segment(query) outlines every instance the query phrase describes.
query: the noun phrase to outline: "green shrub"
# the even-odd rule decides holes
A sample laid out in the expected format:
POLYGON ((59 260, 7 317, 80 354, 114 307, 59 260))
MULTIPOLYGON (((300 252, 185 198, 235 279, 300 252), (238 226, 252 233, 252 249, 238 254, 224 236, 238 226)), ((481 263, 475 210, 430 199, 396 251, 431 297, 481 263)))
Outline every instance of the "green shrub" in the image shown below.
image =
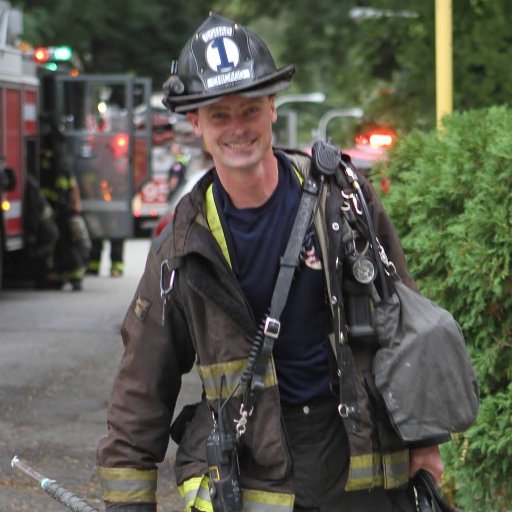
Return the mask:
POLYGON ((446 482, 451 482, 457 504, 472 512, 511 510, 512 492, 512 286, 511 264, 512 244, 512 111, 503 106, 454 114, 446 118, 443 132, 412 133, 399 143, 391 153, 389 161, 380 167, 374 178, 390 178, 390 193, 383 197, 383 201, 400 235, 411 271, 423 293, 448 309, 461 324, 477 375, 480 387, 481 405, 477 422, 467 432, 454 436, 452 442, 442 447, 446 468, 446 482))

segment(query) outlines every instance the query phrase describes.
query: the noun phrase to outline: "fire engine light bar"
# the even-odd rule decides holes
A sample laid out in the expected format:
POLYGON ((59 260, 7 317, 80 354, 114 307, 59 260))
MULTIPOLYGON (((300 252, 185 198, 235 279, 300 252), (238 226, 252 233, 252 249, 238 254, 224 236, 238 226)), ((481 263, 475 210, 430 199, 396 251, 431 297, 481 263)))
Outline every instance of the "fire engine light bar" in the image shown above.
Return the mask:
POLYGON ((48 62, 49 58, 50 58, 50 54, 47 48, 43 47, 37 47, 33 52, 33 58, 36 63, 43 63, 48 62))
POLYGON ((66 62, 71 60, 73 56, 73 52, 70 46, 59 46, 45 47, 41 46, 34 49, 32 55, 33 59, 36 63, 41 64, 60 62, 66 62))
POLYGON ((53 48, 53 59, 57 61, 67 61, 71 60, 73 53, 70 47, 68 46, 59 46, 53 48))
POLYGON ((387 147, 391 146, 393 142, 393 138, 392 135, 388 134, 382 134, 376 133, 370 135, 369 140, 370 146, 375 147, 387 147))

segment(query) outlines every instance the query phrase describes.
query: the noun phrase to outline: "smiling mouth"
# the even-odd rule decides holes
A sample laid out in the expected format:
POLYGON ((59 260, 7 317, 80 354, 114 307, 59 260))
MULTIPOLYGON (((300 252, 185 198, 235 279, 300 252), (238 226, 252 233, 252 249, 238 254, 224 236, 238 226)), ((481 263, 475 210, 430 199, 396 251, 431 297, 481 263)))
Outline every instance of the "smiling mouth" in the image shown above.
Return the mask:
POLYGON ((231 149, 236 150, 241 150, 250 148, 252 146, 256 139, 253 140, 244 142, 230 143, 226 143, 226 146, 231 149))

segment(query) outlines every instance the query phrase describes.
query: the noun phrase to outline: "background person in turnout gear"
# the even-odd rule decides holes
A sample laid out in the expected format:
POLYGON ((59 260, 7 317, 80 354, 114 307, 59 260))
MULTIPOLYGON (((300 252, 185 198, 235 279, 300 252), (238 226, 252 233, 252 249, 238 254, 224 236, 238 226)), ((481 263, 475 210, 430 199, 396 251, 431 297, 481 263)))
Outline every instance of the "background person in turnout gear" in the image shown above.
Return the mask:
POLYGON ((168 201, 170 201, 176 191, 183 181, 189 164, 189 158, 182 151, 180 147, 177 143, 172 143, 171 150, 175 160, 169 169, 168 174, 168 201))
MULTIPOLYGON (((282 316, 280 331, 263 370, 262 385, 251 408, 245 409, 256 335, 268 313, 273 289, 301 196, 301 185, 310 173, 311 157, 299 152, 282 151, 272 147, 272 126, 277 120, 275 94, 287 88, 294 72, 293 65, 277 69, 266 44, 252 31, 212 13, 183 48, 175 75, 166 82, 166 106, 174 112, 185 112, 215 165, 179 203, 172 223, 151 247, 146 267, 121 328, 125 349, 108 411, 108 433, 98 444, 97 463, 105 502, 109 512, 156 512, 157 464, 164 460, 170 434, 178 446, 174 474, 187 511, 242 510, 249 512, 300 511, 387 512, 416 510, 410 478, 422 467, 439 480, 443 467, 436 438, 419 447, 404 444, 393 429, 372 380, 371 364, 374 347, 349 338, 354 367, 349 383, 356 392, 357 408, 339 415, 338 364, 329 339, 339 337, 340 307, 344 297, 330 292, 341 285, 337 264, 344 259, 343 249, 334 250, 346 203, 336 180, 327 180, 314 219, 304 239, 300 259, 282 316), (169 429, 183 375, 195 366, 204 389, 202 402, 185 408, 169 429), (236 454, 228 442, 226 436, 236 441, 236 454), (225 456, 221 461, 212 452, 212 447, 225 456)), ((396 232, 371 186, 363 182, 378 237, 405 283, 414 288, 396 232)))
MULTIPOLYGON (((119 277, 123 275, 124 271, 124 239, 118 239, 109 239, 110 247, 110 273, 111 277, 119 277)), ((101 260, 101 256, 104 245, 104 239, 92 238, 92 244, 89 258, 87 262, 87 275, 99 275, 101 260)))
POLYGON ((72 216, 81 215, 82 207, 80 193, 77 181, 74 175, 58 166, 55 156, 54 144, 59 144, 60 134, 56 128, 51 125, 50 131, 43 140, 43 146, 40 159, 41 167, 41 184, 43 193, 53 209, 59 233, 52 258, 46 260, 47 265, 42 277, 37 282, 37 287, 46 288, 61 289, 66 283, 70 283, 74 291, 81 291, 85 269, 84 252, 80 241, 74 235, 71 223, 72 216))

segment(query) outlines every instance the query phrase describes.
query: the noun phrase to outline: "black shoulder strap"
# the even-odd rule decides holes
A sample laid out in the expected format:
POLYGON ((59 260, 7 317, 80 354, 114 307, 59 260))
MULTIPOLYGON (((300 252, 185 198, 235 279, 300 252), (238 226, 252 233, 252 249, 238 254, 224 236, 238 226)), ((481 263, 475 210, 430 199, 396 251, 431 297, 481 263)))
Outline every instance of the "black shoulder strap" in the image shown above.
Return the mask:
POLYGON ((298 209, 285 252, 280 261, 280 268, 272 296, 270 310, 263 327, 263 340, 261 348, 254 362, 251 381, 244 398, 244 405, 247 411, 251 411, 257 395, 264 387, 263 378, 269 358, 272 352, 274 343, 280 332, 280 316, 286 304, 292 280, 299 261, 300 252, 307 229, 310 224, 314 208, 321 186, 312 171, 305 180, 302 187, 302 193, 298 209))

